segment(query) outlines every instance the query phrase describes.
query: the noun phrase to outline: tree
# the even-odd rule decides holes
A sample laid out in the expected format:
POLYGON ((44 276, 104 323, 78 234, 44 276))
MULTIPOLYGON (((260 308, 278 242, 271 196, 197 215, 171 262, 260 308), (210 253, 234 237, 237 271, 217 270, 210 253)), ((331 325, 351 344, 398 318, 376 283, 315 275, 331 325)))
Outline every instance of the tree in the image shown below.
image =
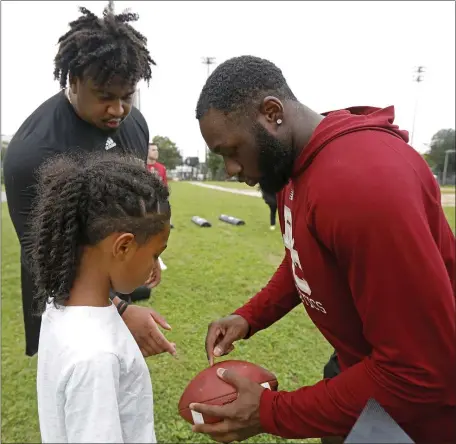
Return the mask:
POLYGON ((222 156, 219 155, 214 153, 209 150, 207 157, 207 167, 211 174, 211 176, 212 180, 216 180, 220 178, 219 176, 221 176, 221 172, 223 172, 224 168, 224 164, 222 156))
MULTIPOLYGON (((433 136, 430 145, 430 150, 423 156, 432 170, 436 173, 443 172, 445 160, 446 151, 455 149, 455 129, 441 129, 433 136)), ((455 163, 455 153, 449 154, 448 161, 448 174, 453 174, 456 172, 455 163)))
POLYGON ((159 156, 159 162, 165 165, 168 170, 174 170, 178 165, 182 165, 182 157, 178 148, 175 143, 171 141, 168 137, 157 136, 152 139, 152 143, 158 146, 159 156))

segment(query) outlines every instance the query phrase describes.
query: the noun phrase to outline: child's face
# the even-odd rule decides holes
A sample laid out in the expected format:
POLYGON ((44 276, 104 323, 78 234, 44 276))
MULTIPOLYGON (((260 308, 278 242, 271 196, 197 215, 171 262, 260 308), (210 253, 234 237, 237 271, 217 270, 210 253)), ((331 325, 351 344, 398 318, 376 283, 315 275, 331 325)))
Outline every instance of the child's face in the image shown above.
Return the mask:
POLYGON ((113 290, 122 294, 128 294, 144 284, 157 264, 159 255, 166 249, 170 231, 170 225, 168 222, 163 231, 152 237, 144 244, 138 244, 133 235, 127 233, 119 236, 114 242, 112 252, 113 252, 112 261, 110 268, 110 277, 113 290))

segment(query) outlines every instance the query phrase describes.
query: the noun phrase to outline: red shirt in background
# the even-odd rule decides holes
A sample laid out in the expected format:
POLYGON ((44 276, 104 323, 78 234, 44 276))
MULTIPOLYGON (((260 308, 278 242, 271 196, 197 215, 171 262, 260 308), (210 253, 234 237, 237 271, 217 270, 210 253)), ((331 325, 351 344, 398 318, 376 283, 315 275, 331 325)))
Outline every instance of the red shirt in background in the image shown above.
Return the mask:
POLYGON ((147 164, 147 167, 150 172, 156 172, 161 178, 165 185, 168 185, 167 181, 166 172, 166 167, 162 164, 158 162, 153 163, 155 164, 147 164))
MULTIPOLYGON (((261 421, 265 432, 288 438, 315 438, 332 435, 347 436, 370 397, 376 399, 380 404, 416 443, 439 443, 456 442, 455 239, 441 206, 440 189, 432 173, 420 154, 407 144, 408 134, 394 125, 394 109, 359 108, 332 112, 322 121, 297 160, 290 182, 278 195, 278 209, 285 250, 284 259, 267 286, 236 312, 249 322, 252 334, 271 325, 301 303, 316 326, 338 353, 341 374, 295 391, 263 391, 260 407, 261 421)), ((307 334, 296 330, 296 336, 307 334)))

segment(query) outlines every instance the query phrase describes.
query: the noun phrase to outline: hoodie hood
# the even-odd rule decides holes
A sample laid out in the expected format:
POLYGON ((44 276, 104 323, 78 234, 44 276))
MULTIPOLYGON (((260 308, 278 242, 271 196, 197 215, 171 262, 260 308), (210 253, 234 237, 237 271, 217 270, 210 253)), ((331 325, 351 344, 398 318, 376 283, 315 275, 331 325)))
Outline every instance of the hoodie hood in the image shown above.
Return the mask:
POLYGON ((321 113, 325 117, 316 128, 309 142, 304 148, 295 163, 292 176, 295 177, 303 172, 312 162, 321 150, 329 143, 335 139, 349 133, 365 130, 375 130, 387 132, 394 136, 399 138, 408 143, 409 137, 408 132, 404 130, 400 130, 398 126, 393 123, 395 115, 393 105, 382 109, 380 108, 359 106, 345 109, 321 113))

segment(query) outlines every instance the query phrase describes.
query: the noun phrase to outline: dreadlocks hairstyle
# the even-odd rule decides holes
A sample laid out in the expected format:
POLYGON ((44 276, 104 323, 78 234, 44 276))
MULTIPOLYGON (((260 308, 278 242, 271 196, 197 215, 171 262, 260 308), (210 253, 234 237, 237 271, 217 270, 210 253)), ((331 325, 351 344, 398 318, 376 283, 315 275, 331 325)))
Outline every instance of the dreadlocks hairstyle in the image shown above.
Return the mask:
POLYGON ((111 0, 103 13, 103 18, 99 18, 85 7, 80 7, 79 10, 83 15, 69 24, 70 30, 58 39, 59 49, 55 59, 54 79, 59 81, 62 89, 66 87, 68 76, 81 78, 85 74, 89 74, 98 85, 108 85, 116 75, 132 86, 143 78, 148 84, 151 78, 151 64, 155 65, 146 46, 147 40, 144 36, 133 28, 129 23, 138 20, 139 16, 126 10, 121 14, 115 16, 113 2, 111 0))
POLYGON ((252 56, 241 56, 227 60, 216 68, 210 76, 202 90, 196 108, 196 119, 200 119, 212 108, 227 113, 243 110, 248 106, 258 104, 266 96, 273 95, 282 100, 297 100, 288 85, 280 69, 271 62, 267 60, 252 56))
POLYGON ((77 154, 53 157, 38 170, 38 197, 31 215, 30 240, 29 244, 32 270, 37 290, 36 303, 39 314, 44 311, 47 303, 53 298, 55 307, 68 299, 80 262, 83 247, 96 244, 114 232, 128 232, 134 234, 138 243, 144 243, 152 236, 161 232, 170 219, 169 190, 156 175, 150 173, 137 158, 101 153, 82 156, 77 154))

